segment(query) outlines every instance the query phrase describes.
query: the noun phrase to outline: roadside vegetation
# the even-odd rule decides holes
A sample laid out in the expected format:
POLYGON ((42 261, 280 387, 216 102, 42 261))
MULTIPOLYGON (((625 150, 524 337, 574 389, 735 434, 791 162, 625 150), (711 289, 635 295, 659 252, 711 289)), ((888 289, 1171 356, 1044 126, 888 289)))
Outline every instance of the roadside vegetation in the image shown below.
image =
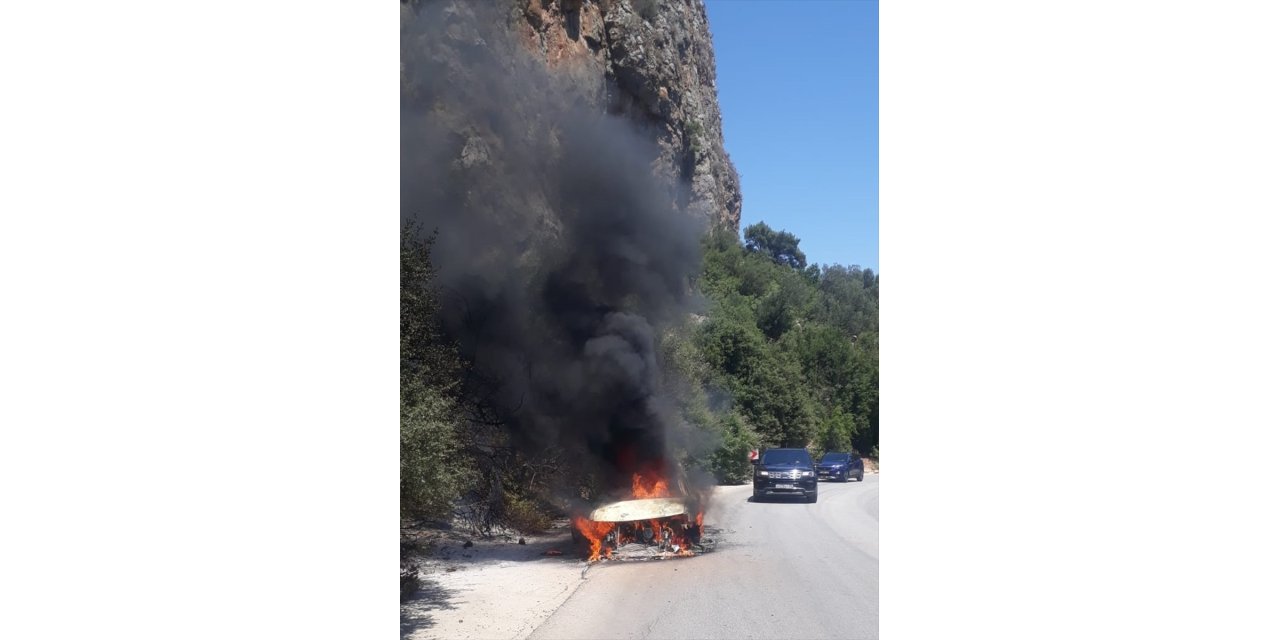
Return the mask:
MULTIPOLYGON (((853 449, 864 455, 878 454, 878 276, 868 268, 808 264, 795 236, 760 223, 746 227, 741 241, 732 230, 715 230, 704 239, 703 269, 697 284, 705 299, 704 309, 662 337, 661 351, 669 389, 685 420, 715 446, 688 453, 684 463, 710 471, 723 484, 750 480, 749 450, 774 446, 810 447, 816 457, 824 451, 853 449)), ((569 464, 552 451, 533 458, 505 446, 503 431, 487 417, 482 398, 472 397, 465 382, 468 365, 439 329, 440 300, 431 263, 432 238, 410 227, 401 238, 401 508, 405 521, 444 520, 460 517, 482 532, 498 525, 529 534, 549 527, 557 506, 546 490, 545 479, 564 472, 569 464)))
POLYGON ((743 482, 749 479, 746 450, 774 446, 809 447, 816 456, 824 451, 853 449, 868 455, 878 444, 878 276, 871 270, 854 267, 809 265, 795 235, 758 223, 745 228, 741 243, 732 231, 718 230, 705 239, 704 266, 700 286, 708 301, 708 311, 692 338, 706 366, 703 386, 726 391, 727 406, 716 407, 722 443, 710 465, 721 482, 743 482))

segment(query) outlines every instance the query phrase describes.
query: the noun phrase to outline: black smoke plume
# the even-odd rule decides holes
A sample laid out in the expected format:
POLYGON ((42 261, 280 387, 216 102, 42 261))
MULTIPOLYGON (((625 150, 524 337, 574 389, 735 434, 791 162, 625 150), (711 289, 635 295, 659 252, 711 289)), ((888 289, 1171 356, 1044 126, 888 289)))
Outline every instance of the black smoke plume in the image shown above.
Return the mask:
POLYGON ((470 366, 465 393, 485 407, 515 448, 533 455, 551 448, 562 453, 572 471, 593 475, 610 487, 628 488, 632 472, 656 468, 685 491, 696 492, 673 459, 673 448, 690 446, 690 433, 667 390, 674 381, 664 368, 657 345, 664 332, 687 318, 696 301, 692 286, 700 265, 702 221, 678 209, 680 186, 655 177, 656 149, 641 125, 607 114, 598 71, 549 71, 516 42, 502 4, 440 1, 404 6, 402 18, 402 217, 438 234, 432 257, 443 289, 443 324, 470 366))

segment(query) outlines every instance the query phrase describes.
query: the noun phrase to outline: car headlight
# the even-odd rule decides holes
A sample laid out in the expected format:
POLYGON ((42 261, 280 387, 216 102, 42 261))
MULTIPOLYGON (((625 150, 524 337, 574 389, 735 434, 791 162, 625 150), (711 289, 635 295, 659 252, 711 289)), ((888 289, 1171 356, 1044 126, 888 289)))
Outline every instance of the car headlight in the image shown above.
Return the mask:
POLYGON ((811 471, 802 471, 800 475, 802 476, 800 477, 809 477, 813 476, 813 472, 811 471))
POLYGON ((757 472, 757 476, 766 478, 769 477, 769 472, 764 470, 758 470, 757 472))

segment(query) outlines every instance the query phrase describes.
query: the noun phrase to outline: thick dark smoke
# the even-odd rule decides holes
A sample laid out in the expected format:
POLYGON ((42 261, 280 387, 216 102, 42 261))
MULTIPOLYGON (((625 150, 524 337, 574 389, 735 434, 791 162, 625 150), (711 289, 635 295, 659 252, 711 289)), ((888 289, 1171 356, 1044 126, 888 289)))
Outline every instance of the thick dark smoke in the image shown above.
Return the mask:
POLYGON ((702 221, 677 209, 677 187, 653 176, 657 150, 634 123, 606 114, 593 84, 571 70, 552 73, 515 43, 507 24, 512 17, 484 3, 440 1, 424 3, 402 15, 402 216, 439 233, 433 256, 444 291, 446 328, 474 367, 473 389, 492 405, 516 445, 532 453, 556 446, 577 466, 619 487, 628 486, 632 472, 660 465, 673 482, 688 481, 673 466, 672 447, 687 446, 688 433, 670 396, 657 344, 663 332, 686 317, 695 301, 691 286, 699 268, 702 221))

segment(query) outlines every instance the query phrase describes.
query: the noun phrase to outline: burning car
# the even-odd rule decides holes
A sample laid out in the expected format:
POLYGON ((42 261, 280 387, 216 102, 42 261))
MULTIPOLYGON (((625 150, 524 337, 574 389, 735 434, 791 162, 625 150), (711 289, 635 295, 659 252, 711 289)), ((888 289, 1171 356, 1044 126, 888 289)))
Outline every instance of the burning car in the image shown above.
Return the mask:
POLYGON ((654 475, 636 474, 633 478, 631 498, 601 505, 587 515, 574 518, 573 531, 575 540, 584 544, 588 561, 593 562, 606 559, 627 560, 658 559, 689 556, 711 550, 712 546, 703 537, 703 511, 690 509, 685 499, 672 496, 666 481, 654 475))

